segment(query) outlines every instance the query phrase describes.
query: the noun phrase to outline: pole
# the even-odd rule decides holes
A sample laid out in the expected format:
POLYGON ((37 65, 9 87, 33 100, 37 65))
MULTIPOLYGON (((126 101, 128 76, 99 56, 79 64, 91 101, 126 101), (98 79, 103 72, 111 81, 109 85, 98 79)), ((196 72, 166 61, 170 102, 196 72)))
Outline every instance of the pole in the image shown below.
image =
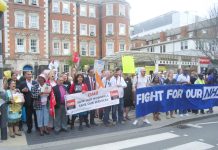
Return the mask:
MULTIPOLYGON (((3 84, 3 64, 2 49, 2 31, 3 23, 2 18, 3 20, 2 16, 3 18, 3 12, 0 11, 0 90, 1 98, 4 99, 3 84)), ((0 109, 1 113, 1 140, 7 140, 7 115, 6 104, 3 104, 0 109)))

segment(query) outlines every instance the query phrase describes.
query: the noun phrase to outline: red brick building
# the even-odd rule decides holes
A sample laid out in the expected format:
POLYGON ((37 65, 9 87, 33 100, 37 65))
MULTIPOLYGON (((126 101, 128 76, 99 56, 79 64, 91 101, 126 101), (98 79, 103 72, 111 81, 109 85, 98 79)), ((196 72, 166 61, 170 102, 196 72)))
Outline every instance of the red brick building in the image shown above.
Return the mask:
POLYGON ((59 64, 59 72, 69 72, 69 64, 67 60, 71 59, 71 55, 76 48, 76 3, 72 1, 66 0, 51 0, 49 4, 49 45, 50 59, 58 60, 59 64))
POLYGON ((48 18, 48 2, 45 0, 6 0, 8 7, 4 14, 3 40, 3 56, 5 60, 5 66, 3 67, 9 68, 13 68, 17 70, 34 70, 34 66, 40 66, 47 65, 49 56, 48 49, 48 22, 47 24, 48 18))

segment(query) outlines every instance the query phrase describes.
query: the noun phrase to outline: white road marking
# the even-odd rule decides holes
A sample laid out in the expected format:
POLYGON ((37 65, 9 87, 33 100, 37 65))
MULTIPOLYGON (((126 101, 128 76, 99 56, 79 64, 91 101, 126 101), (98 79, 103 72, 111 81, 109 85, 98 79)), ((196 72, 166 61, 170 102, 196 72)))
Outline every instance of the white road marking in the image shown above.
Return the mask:
POLYGON ((184 124, 187 126, 197 128, 202 128, 202 126, 191 124, 184 124))
POLYGON ((183 136, 187 137, 189 135, 185 134, 183 136))
POLYGON ((118 150, 122 149, 129 148, 141 145, 157 142, 170 139, 179 137, 180 136, 172 133, 167 132, 165 133, 164 133, 153 135, 142 137, 132 139, 121 141, 116 142, 112 143, 105 144, 94 146, 82 148, 76 150, 118 150))
POLYGON ((203 123, 199 123, 195 125, 204 125, 213 124, 217 124, 218 122, 207 122, 203 123))
POLYGON ((177 145, 179 146, 172 147, 166 150, 186 150, 187 149, 188 150, 193 149, 202 150, 206 150, 214 147, 214 146, 209 144, 197 141, 192 142, 181 145, 177 145))

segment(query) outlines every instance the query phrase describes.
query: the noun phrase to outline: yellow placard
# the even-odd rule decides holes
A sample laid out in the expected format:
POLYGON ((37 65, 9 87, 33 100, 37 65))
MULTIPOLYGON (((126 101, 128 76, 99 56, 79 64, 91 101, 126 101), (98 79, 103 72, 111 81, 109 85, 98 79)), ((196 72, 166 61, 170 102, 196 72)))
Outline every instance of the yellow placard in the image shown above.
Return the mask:
POLYGON ((122 61, 123 73, 135 73, 135 65, 133 56, 122 56, 122 61))
POLYGON ((8 79, 12 78, 11 77, 11 71, 9 69, 8 71, 4 71, 4 76, 8 79))
POLYGON ((4 0, 0 0, 0 12, 4 12, 7 8, 7 5, 5 1, 4 0))

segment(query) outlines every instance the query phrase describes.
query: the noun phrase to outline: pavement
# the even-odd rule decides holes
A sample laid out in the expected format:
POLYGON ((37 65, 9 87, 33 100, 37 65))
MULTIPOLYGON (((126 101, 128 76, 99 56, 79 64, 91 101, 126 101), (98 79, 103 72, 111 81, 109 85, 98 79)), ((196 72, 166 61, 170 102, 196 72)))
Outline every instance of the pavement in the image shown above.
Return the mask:
POLYGON ((191 121, 199 120, 213 117, 218 116, 218 107, 214 107, 214 113, 210 114, 203 114, 197 115, 189 113, 190 115, 189 116, 181 117, 175 114, 176 118, 167 119, 165 113, 161 113, 161 121, 153 121, 152 114, 148 115, 147 118, 151 123, 151 125, 144 125, 141 119, 137 125, 133 125, 133 123, 135 119, 135 112, 134 110, 130 111, 129 115, 131 120, 127 121, 123 124, 119 124, 115 126, 112 126, 108 127, 104 126, 101 120, 97 119, 96 118, 96 122, 100 125, 89 128, 84 127, 84 131, 78 131, 77 125, 73 131, 69 128, 68 132, 61 132, 61 133, 57 135, 53 132, 52 131, 50 135, 41 136, 40 137, 38 131, 33 131, 30 135, 23 131, 23 135, 21 137, 17 137, 14 139, 8 137, 8 140, 4 141, 0 141, 0 150, 15 149, 13 148, 20 149, 45 149, 52 146, 52 147, 56 145, 58 146, 71 143, 76 140, 77 141, 85 141, 89 139, 96 138, 105 138, 105 134, 108 137, 112 136, 111 137, 125 133, 131 134, 132 133, 137 133, 145 131, 153 130, 173 125, 177 125, 187 123, 191 121))

